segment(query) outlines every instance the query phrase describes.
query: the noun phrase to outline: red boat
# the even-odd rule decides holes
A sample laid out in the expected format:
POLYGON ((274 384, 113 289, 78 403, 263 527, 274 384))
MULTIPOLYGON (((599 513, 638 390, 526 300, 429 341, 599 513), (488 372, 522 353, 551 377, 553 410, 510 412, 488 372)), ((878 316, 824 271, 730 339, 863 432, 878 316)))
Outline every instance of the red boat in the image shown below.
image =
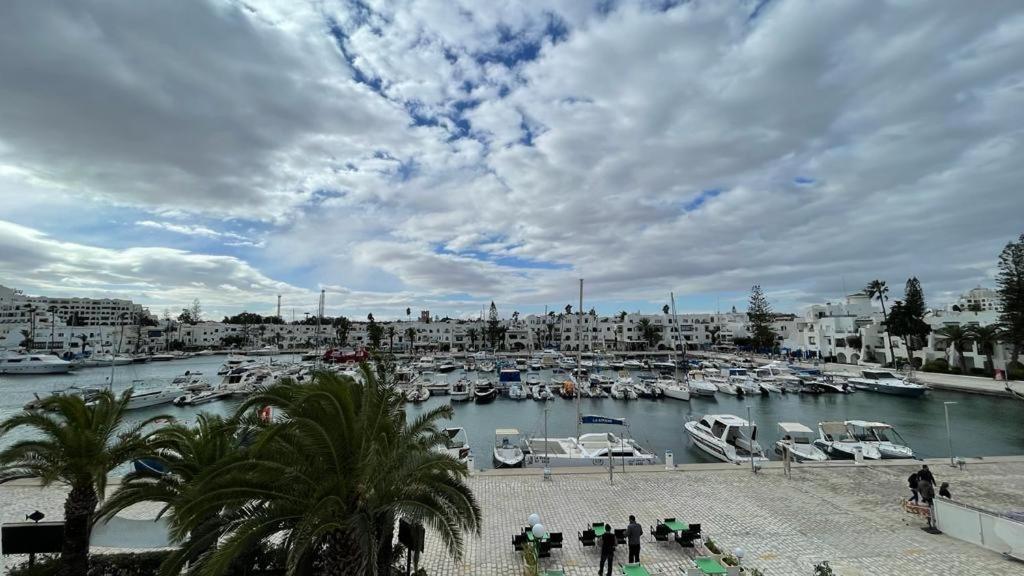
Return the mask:
POLYGON ((367 361, 371 358, 365 347, 357 350, 347 349, 340 349, 330 348, 324 354, 323 361, 329 363, 357 363, 367 361))

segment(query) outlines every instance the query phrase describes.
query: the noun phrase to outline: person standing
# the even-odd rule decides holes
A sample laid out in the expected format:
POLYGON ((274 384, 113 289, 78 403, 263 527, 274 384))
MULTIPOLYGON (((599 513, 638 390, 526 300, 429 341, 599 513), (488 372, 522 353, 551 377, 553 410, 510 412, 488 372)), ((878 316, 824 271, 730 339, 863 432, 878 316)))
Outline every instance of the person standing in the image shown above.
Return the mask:
POLYGON ((641 537, 643 533, 642 527, 637 523, 634 515, 629 515, 629 523, 627 527, 628 559, 628 563, 639 563, 640 559, 641 537))
POLYGON ((611 576, 616 544, 616 539, 610 525, 605 523, 605 531, 601 538, 601 555, 598 575, 601 576, 601 572, 605 570, 605 565, 607 561, 607 567, 606 576, 611 576))
POLYGON ((932 473, 929 469, 927 465, 922 465, 921 469, 918 473, 919 480, 924 480, 928 482, 934 490, 936 483, 935 479, 932 473))
POLYGON ((915 504, 919 503, 918 482, 919 481, 918 472, 914 471, 907 479, 912 495, 908 502, 914 502, 915 504))
POLYGON ((792 448, 791 447, 792 439, 788 434, 783 438, 782 447, 782 454, 784 473, 785 477, 791 477, 792 448))

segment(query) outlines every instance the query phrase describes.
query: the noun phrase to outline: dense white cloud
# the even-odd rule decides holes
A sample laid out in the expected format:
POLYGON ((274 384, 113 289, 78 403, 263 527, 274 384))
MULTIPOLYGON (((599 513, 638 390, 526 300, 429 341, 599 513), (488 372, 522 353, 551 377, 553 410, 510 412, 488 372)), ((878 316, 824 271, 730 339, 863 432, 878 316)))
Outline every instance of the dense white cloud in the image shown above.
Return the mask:
MULTIPOLYGON (((1001 245, 1021 231, 1012 215, 1024 209, 1018 188, 1024 174, 1024 76, 1017 61, 1024 38, 1024 10, 1019 3, 830 3, 776 0, 753 12, 753 2, 639 3, 529 2, 487 4, 430 0, 292 3, 262 0, 239 5, 201 2, 156 6, 111 2, 55 6, 15 1, 0 25, 0 175, 93 200, 136 206, 160 216, 137 219, 139 226, 248 247, 248 270, 314 291, 322 283, 353 304, 404 309, 400 301, 430 302, 435 308, 466 311, 489 299, 526 305, 563 301, 579 275, 588 278, 588 296, 602 301, 663 299, 666 292, 705 293, 742 291, 759 281, 786 306, 811 301, 880 276, 895 285, 916 274, 932 294, 950 294, 988 279, 1001 245), (189 213, 270 222, 260 235, 208 220, 196 225, 169 215, 189 213)), ((258 282, 248 293, 261 300, 274 290, 258 282)))

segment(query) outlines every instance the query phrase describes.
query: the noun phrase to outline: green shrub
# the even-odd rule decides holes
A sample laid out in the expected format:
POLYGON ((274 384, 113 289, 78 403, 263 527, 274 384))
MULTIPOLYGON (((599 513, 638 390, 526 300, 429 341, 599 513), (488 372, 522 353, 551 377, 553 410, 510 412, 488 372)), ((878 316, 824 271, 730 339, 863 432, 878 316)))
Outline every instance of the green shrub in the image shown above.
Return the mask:
MULTIPOLYGON (((91 554, 88 576, 151 576, 158 573, 161 564, 169 553, 168 551, 154 551, 150 552, 110 554, 91 554)), ((16 566, 9 572, 9 576, 54 576, 60 565, 59 555, 37 558, 35 566, 29 570, 27 561, 16 566)), ((229 575, 234 574, 250 576, 269 576, 283 573, 283 571, 266 567, 274 561, 261 557, 251 559, 256 569, 233 568, 229 575)), ((261 552, 267 556, 273 555, 277 550, 273 548, 261 552)))
POLYGON ((983 368, 974 367, 970 369, 970 374, 976 376, 985 376, 991 374, 983 368))
POLYGON ((815 565, 814 570, 813 576, 834 576, 834 572, 830 566, 828 561, 824 561, 815 565))
POLYGON ((764 573, 760 569, 751 567, 746 567, 742 570, 750 576, 764 576, 764 573))
POLYGON ((739 562, 737 558, 731 555, 726 554, 722 556, 721 561, 725 564, 731 566, 735 566, 739 564, 739 562))
POLYGON ((922 368, 922 371, 926 372, 945 373, 949 373, 949 366, 947 360, 939 358, 941 359, 935 359, 925 363, 922 368))
POLYGON ((713 554, 722 554, 716 543, 709 537, 705 542, 705 547, 713 554))
POLYGON ((1019 362, 1007 366, 1007 377, 1012 380, 1024 380, 1024 366, 1019 362))

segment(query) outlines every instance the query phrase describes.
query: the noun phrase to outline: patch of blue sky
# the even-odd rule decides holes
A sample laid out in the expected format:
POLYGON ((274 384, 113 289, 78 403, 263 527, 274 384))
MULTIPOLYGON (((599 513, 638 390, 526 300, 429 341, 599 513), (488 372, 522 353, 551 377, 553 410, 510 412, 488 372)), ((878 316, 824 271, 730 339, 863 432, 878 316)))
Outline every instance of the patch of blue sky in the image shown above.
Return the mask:
POLYGON ((724 190, 720 188, 702 190, 697 196, 684 203, 682 206, 683 211, 690 212, 697 210, 708 201, 720 195, 724 190))

